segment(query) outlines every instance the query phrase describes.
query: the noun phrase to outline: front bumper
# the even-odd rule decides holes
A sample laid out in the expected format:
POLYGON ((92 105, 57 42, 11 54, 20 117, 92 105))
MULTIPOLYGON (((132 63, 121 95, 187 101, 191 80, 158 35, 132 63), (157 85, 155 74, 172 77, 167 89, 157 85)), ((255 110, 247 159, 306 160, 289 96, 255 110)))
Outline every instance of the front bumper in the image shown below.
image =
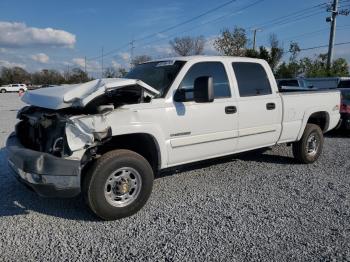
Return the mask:
POLYGON ((70 160, 53 156, 49 154, 32 150, 24 147, 20 142, 14 133, 7 139, 6 147, 8 154, 8 163, 17 179, 31 188, 41 196, 46 197, 74 197, 80 193, 80 187, 81 165, 79 160, 70 160))

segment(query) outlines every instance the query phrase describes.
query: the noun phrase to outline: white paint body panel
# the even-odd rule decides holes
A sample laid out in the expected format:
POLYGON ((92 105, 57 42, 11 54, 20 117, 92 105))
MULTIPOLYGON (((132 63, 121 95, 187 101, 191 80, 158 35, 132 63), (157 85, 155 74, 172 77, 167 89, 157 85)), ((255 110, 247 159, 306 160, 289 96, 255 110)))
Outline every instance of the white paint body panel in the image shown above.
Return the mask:
POLYGON ((22 98, 22 101, 28 104, 40 107, 57 110, 70 107, 84 107, 95 98, 105 93, 106 91, 125 87, 125 86, 138 85, 144 88, 149 95, 159 94, 159 92, 140 80, 132 79, 112 78, 110 79, 98 79, 82 84, 56 86, 48 88, 43 88, 27 92, 25 94, 22 98))
MULTIPOLYGON (((315 112, 326 112, 329 116, 329 124, 327 131, 335 127, 340 117, 339 112, 340 94, 336 91, 330 91, 310 93, 297 93, 279 94, 275 79, 269 66, 265 61, 256 59, 228 57, 188 57, 176 58, 172 60, 183 60, 187 62, 177 76, 165 97, 154 99, 149 103, 126 105, 106 114, 92 116, 101 118, 97 121, 89 123, 91 127, 98 122, 103 128, 110 125, 113 136, 128 134, 146 133, 153 137, 158 146, 161 158, 160 168, 165 168, 191 162, 202 160, 282 143, 297 141, 301 136, 310 115, 315 112), (224 66, 228 76, 231 92, 231 98, 216 99, 211 103, 200 103, 190 102, 178 103, 173 101, 173 96, 190 67, 197 63, 210 61, 221 62, 224 66), (237 83, 232 67, 232 62, 248 62, 261 64, 267 73, 273 93, 269 95, 240 98, 237 83), (225 106, 236 106, 237 110, 236 114, 225 114, 225 106), (266 103, 275 103, 275 110, 266 110, 266 103)), ((58 104, 72 101, 79 96, 75 87, 72 91, 68 91, 64 94, 58 95, 60 100, 58 104)), ((57 103, 55 94, 49 92, 42 95, 48 99, 48 103, 57 103)), ((84 100, 94 89, 94 84, 84 86, 84 100)), ((74 137, 74 130, 71 131, 69 139, 76 141, 83 140, 74 137)), ((74 117, 73 122, 79 123, 79 117, 74 117)), ((91 118, 91 116, 83 116, 80 118, 91 118)), ((94 92, 102 92, 101 88, 94 92)), ((89 136, 83 139, 88 140, 89 136)))

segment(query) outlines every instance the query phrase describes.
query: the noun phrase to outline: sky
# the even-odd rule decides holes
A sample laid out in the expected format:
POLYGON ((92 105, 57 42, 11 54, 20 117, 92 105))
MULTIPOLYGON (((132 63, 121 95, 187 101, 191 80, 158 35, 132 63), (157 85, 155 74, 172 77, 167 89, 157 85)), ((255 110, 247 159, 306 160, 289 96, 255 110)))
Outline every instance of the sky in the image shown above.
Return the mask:
MULTIPOLYGON (((0 66, 21 66, 31 72, 48 68, 63 71, 73 67, 84 68, 86 56, 87 60, 87 70, 90 75, 97 76, 101 73, 102 63, 101 55, 103 50, 103 67, 127 67, 130 61, 131 49, 130 41, 134 41, 133 55, 147 54, 155 58, 174 56, 168 41, 175 37, 203 35, 206 39, 205 54, 209 55, 218 54, 212 43, 224 28, 232 29, 236 26, 246 28, 249 39, 252 39, 252 28, 261 28, 257 34, 257 45, 266 45, 270 34, 275 33, 286 50, 292 40, 298 42, 301 48, 306 48, 328 44, 330 24, 325 21, 328 14, 325 6, 320 5, 330 2, 319 0, 219 0, 215 1, 203 0, 149 0, 145 1, 125 0, 114 1, 64 0, 55 1, 51 0, 0 0, 0 66)), ((336 43, 350 42, 350 16, 338 16, 337 23, 336 43)), ((350 64, 350 44, 335 46, 335 57, 344 57, 350 64)), ((317 53, 327 52, 327 48, 321 48, 301 52, 301 56, 313 56, 317 53)), ((350 0, 339 0, 344 8, 350 8, 350 0)), ((287 53, 283 59, 288 59, 287 53)))

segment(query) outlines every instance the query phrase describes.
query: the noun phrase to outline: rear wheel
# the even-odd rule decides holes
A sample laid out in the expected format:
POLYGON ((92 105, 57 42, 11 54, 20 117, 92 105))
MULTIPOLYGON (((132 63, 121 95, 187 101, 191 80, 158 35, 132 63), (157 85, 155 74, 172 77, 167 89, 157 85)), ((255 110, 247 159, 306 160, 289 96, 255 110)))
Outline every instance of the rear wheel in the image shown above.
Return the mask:
POLYGON ((319 157, 322 152, 323 147, 324 139, 322 131, 318 125, 312 124, 307 124, 302 137, 300 141, 293 143, 293 154, 295 158, 300 162, 306 164, 312 163, 316 161, 319 157))
POLYGON ((147 201, 152 191, 154 175, 151 167, 147 161, 140 155, 132 151, 126 150, 115 150, 105 154, 95 162, 89 171, 83 181, 83 191, 85 199, 90 208, 96 215, 105 220, 115 220, 133 215, 143 207, 147 201))
POLYGON ((1 93, 6 93, 6 90, 5 89, 1 89, 0 92, 1 93))

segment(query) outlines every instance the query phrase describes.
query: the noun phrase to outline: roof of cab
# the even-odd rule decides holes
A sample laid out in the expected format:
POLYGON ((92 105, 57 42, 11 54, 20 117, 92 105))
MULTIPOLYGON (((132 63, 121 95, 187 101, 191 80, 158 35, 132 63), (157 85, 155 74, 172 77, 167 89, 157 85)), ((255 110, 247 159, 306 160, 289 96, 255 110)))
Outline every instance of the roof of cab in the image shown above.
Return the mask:
POLYGON ((199 55, 195 56, 189 56, 171 57, 165 58, 152 60, 147 62, 151 62, 170 61, 194 61, 192 60, 198 61, 215 60, 222 61, 236 59, 243 60, 248 62, 252 62, 265 61, 265 60, 254 58, 243 57, 229 56, 210 56, 202 55, 199 55))

